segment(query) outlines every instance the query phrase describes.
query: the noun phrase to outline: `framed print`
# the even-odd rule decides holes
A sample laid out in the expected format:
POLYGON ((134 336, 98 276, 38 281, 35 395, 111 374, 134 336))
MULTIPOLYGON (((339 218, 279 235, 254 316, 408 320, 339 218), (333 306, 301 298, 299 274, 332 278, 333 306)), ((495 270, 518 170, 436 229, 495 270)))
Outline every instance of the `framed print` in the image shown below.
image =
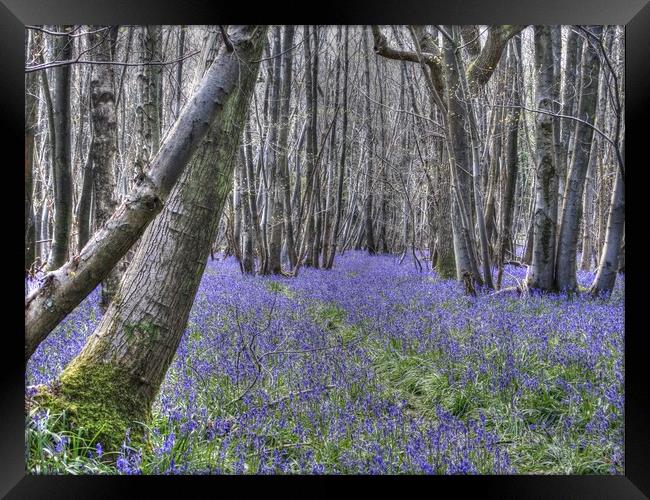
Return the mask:
POLYGON ((152 480, 184 491, 170 475, 197 485, 216 480, 242 486, 272 481, 328 484, 415 485, 504 498, 647 498, 650 494, 645 335, 633 319, 644 310, 643 276, 635 259, 644 222, 625 224, 629 215, 643 214, 639 167, 626 185, 626 165, 644 161, 650 7, 640 0, 615 5, 574 0, 527 6, 514 2, 467 2, 439 7, 422 3, 331 5, 319 16, 242 5, 242 12, 205 4, 33 1, 2 5, 3 97, 9 165, 24 162, 24 221, 15 216, 18 201, 7 195, 6 220, 24 228, 24 256, 7 243, 10 283, 24 281, 24 321, 16 314, 4 362, 0 492, 8 498, 146 493, 152 480), (251 17, 266 24, 222 24, 251 17))

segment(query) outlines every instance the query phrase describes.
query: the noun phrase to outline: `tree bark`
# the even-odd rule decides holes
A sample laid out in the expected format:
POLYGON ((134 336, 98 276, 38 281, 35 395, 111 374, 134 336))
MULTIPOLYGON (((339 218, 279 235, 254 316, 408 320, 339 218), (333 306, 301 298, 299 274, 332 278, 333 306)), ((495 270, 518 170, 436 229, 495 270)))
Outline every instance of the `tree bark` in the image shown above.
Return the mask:
MULTIPOLYGON (((82 184, 82 188, 77 208, 77 224, 78 228, 77 249, 77 253, 80 253, 89 240, 91 232, 90 223, 90 219, 92 207, 93 189, 94 182, 93 180, 92 155, 88 153, 83 170, 82 184)), ((90 149, 92 150, 92 137, 90 149)))
MULTIPOLYGON (((326 260, 325 269, 331 269, 333 265, 336 252, 338 248, 338 241, 340 222, 343 210, 343 193, 345 172, 345 168, 347 157, 347 138, 348 116, 345 111, 342 118, 341 133, 342 142, 339 163, 337 191, 336 213, 329 248, 329 252, 326 260)), ((348 85, 349 63, 348 51, 349 47, 349 29, 346 25, 345 30, 343 61, 344 59, 343 72, 342 108, 347 111, 348 101, 348 85)))
POLYGON ((546 113, 536 113, 536 156, 535 160, 536 178, 536 192, 534 218, 532 261, 528 271, 527 282, 528 288, 546 291, 554 290, 554 265, 556 230, 556 221, 555 217, 557 202, 557 174, 553 151, 553 118, 548 113, 553 113, 552 90, 555 80, 552 52, 552 40, 549 26, 535 26, 535 70, 537 74, 536 109, 546 113))
POLYGON ((278 150, 284 147, 278 140, 278 136, 282 127, 280 113, 281 88, 288 83, 282 81, 282 59, 281 26, 276 26, 273 30, 273 72, 269 129, 269 153, 267 157, 267 166, 270 170, 270 185, 267 199, 270 207, 269 249, 268 272, 276 275, 282 273, 281 251, 282 247, 282 230, 283 218, 282 201, 278 179, 279 165, 279 157, 278 150))
POLYGON ((367 153, 366 160, 365 187, 366 193, 364 207, 364 220, 365 242, 368 253, 372 255, 376 253, 375 241, 373 229, 373 168, 374 144, 372 128, 372 116, 370 104, 370 71, 369 62, 371 53, 369 49, 368 38, 371 34, 366 27, 363 34, 363 40, 365 53, 364 62, 364 76, 366 87, 365 114, 366 137, 367 153))
MULTIPOLYGON (((625 196, 624 180, 619 169, 617 169, 616 179, 611 199, 607 223, 607 228, 604 245, 595 279, 590 288, 590 293, 595 296, 609 294, 614 288, 617 272, 624 272, 625 265, 624 260, 625 196)), ((624 142, 621 147, 624 153, 624 142)))
MULTIPOLYGON (((47 269, 52 271, 62 266, 68 258, 68 252, 72 221, 72 191, 70 141, 70 65, 53 67, 54 80, 53 97, 52 95, 54 122, 54 163, 53 167, 55 208, 53 240, 47 269)), ((72 58, 72 48, 73 38, 66 36, 56 36, 55 41, 55 53, 63 60, 68 60, 72 58)), ((59 26, 57 30, 64 31, 68 29, 64 26, 59 26)))
MULTIPOLYGON (((566 116, 573 116, 575 111, 579 91, 577 87, 578 79, 577 70, 579 57, 581 53, 582 45, 582 39, 577 34, 574 29, 570 28, 567 38, 566 47, 566 56, 565 65, 562 74, 563 78, 562 107, 562 114, 566 116)), ((563 204, 567 167, 569 161, 569 147, 576 128, 576 122, 573 120, 563 119, 561 123, 559 161, 557 168, 558 172, 558 205, 560 208, 563 204)))
MULTIPOLYGON (((117 118, 115 104, 115 86, 113 66, 109 64, 100 64, 93 67, 90 89, 91 113, 93 132, 93 138, 89 154, 91 158, 92 170, 95 230, 102 228, 114 212, 117 206, 117 191, 114 162, 117 144, 117 118)), ((105 311, 116 293, 123 273, 123 266, 117 265, 106 277, 102 283, 100 302, 101 309, 105 311)), ((94 60, 108 62, 112 60, 110 42, 112 38, 101 32, 92 34, 89 38, 90 45, 98 47, 94 60)), ((115 33, 117 28, 108 28, 115 33)), ((100 27, 96 26, 95 31, 100 27)))

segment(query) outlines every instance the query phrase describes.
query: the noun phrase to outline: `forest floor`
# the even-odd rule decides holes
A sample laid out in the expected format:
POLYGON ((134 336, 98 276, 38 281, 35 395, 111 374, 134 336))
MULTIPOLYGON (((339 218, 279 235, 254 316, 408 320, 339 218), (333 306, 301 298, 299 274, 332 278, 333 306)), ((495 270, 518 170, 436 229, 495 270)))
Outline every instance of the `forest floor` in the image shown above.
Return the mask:
MULTIPOLYGON (((490 473, 623 474, 623 420, 624 281, 621 275, 609 302, 585 297, 492 295, 466 296, 457 281, 439 279, 433 271, 418 272, 411 263, 392 256, 370 256, 360 251, 337 256, 333 271, 303 269, 297 278, 243 276, 234 258, 209 262, 193 307, 187 329, 156 402, 150 424, 150 450, 132 450, 127 436, 115 466, 107 464, 101 446, 85 447, 75 436, 50 432, 58 415, 31 414, 26 424, 28 470, 33 473, 345 473, 490 473)), ((52 381, 81 348, 100 318, 97 289, 44 341, 27 366, 27 386, 52 381)), ((508 267, 505 286, 523 279, 526 269, 508 267)), ((586 287, 594 277, 592 273, 578 272, 579 283, 586 287)))

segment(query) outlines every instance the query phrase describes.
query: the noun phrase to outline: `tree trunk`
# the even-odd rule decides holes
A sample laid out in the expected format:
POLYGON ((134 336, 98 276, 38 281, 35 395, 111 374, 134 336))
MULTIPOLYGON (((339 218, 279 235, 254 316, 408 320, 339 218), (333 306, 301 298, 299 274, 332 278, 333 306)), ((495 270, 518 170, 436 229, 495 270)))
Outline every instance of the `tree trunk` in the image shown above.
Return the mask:
MULTIPOLYGON (((601 252, 601 256, 596 276, 590 290, 591 295, 602 295, 610 293, 613 289, 615 284, 616 275, 620 265, 620 254, 622 245, 624 254, 624 246, 622 242, 624 232, 625 212, 625 196, 624 181, 618 168, 612 196, 607 223, 607 229, 604 248, 601 252)), ((624 259, 622 265, 624 271, 624 259)))
POLYGON ((238 185, 240 185, 243 195, 242 207, 243 217, 242 271, 244 274, 252 274, 255 272, 254 249, 254 232, 248 194, 248 186, 246 161, 244 153, 244 148, 240 146, 240 156, 239 165, 237 169, 238 174, 238 185))
POLYGON ((244 149, 245 154, 246 184, 246 194, 248 207, 250 212, 252 231, 252 236, 257 248, 261 266, 265 258, 265 250, 261 234, 259 213, 257 207, 255 187, 256 187, 253 155, 252 148, 252 141, 249 123, 247 119, 244 129, 244 138, 245 142, 244 149))
MULTIPOLYGON (((317 156, 317 108, 318 104, 317 85, 317 69, 318 65, 317 50, 311 50, 311 36, 309 27, 305 25, 304 30, 305 75, 306 97, 306 113, 308 121, 307 130, 306 159, 307 163, 305 193, 301 206, 307 209, 306 214, 301 210, 298 219, 305 219, 305 226, 301 245, 302 249, 299 259, 304 256, 304 266, 313 266, 314 212, 316 194, 314 190, 317 156)), ((298 267, 302 263, 298 262, 298 267)))
POLYGON ((552 52, 552 40, 549 26, 535 26, 535 70, 537 74, 536 109, 545 112, 536 114, 536 166, 536 195, 534 220, 532 262, 528 270, 527 283, 528 288, 546 291, 554 290, 554 264, 556 229, 556 221, 555 217, 557 202, 557 174, 553 151, 553 118, 548 113, 553 113, 552 87, 555 83, 555 79, 552 52))
MULTIPOLYGON (((146 64, 139 67, 137 78, 138 85, 137 92, 138 99, 136 108, 137 128, 135 171, 136 176, 146 171, 160 143, 162 120, 162 66, 146 64)), ((144 62, 154 62, 162 60, 160 26, 142 26, 138 33, 144 62)))
POLYGON ((218 228, 223 206, 229 194, 241 135, 266 36, 266 29, 258 26, 244 26, 230 29, 229 38, 232 48, 223 46, 215 65, 224 70, 233 83, 224 86, 231 90, 220 103, 221 112, 192 158, 190 168, 184 171, 161 214, 147 230, 132 263, 125 276, 120 292, 81 352, 66 368, 60 378, 60 385, 51 398, 48 407, 68 410, 71 426, 83 429, 87 437, 93 436, 108 449, 116 451, 123 439, 125 430, 130 427, 132 440, 139 441, 144 431, 136 422, 147 422, 151 407, 180 341, 218 228))
POLYGON ((268 204, 272 206, 267 209, 270 213, 270 228, 266 231, 270 233, 268 254, 269 252, 268 272, 276 275, 282 273, 281 257, 282 243, 282 226, 283 222, 282 205, 279 182, 277 181, 279 168, 278 149, 283 147, 278 141, 278 135, 280 127, 280 106, 282 82, 282 60, 281 27, 276 25, 273 29, 273 72, 269 129, 269 152, 267 156, 267 167, 270 171, 270 183, 268 195, 268 204))
POLYGON ((450 145, 449 152, 452 174, 451 192, 453 240, 457 279, 463 282, 468 275, 477 283, 482 283, 475 258, 473 243, 473 228, 470 224, 469 209, 471 205, 470 192, 472 169, 471 160, 469 156, 471 146, 468 141, 468 132, 469 124, 467 120, 466 104, 461 100, 463 93, 456 63, 455 47, 444 37, 443 44, 445 67, 448 123, 447 124, 450 145))
MULTIPOLYGON (((65 65, 53 68, 54 79, 53 98, 54 129, 55 134, 54 143, 54 167, 53 165, 55 208, 53 241, 47 270, 52 271, 61 267, 67 261, 72 219, 72 192, 70 140, 70 66, 65 65)), ((55 51, 62 60, 68 60, 72 58, 72 50, 73 38, 66 36, 56 36, 55 41, 55 51)), ((67 31, 66 26, 59 26, 58 31, 67 31)))
POLYGON ((369 31, 366 27, 363 34, 363 40, 365 53, 364 62, 364 77, 366 85, 365 115, 367 153, 366 162, 366 182, 365 184, 366 194, 364 206, 364 227, 366 244, 366 248, 369 254, 373 255, 376 251, 373 229, 373 217, 372 213, 373 207, 373 162, 374 151, 372 127, 372 117, 370 103, 370 71, 369 62, 371 55, 368 43, 369 31))
POLYGON ((595 179, 594 179, 597 166, 598 141, 593 140, 586 177, 585 193, 583 201, 583 213, 584 215, 582 227, 582 252, 580 266, 581 269, 587 271, 591 269, 593 249, 592 232, 593 234, 593 204, 595 179))
MULTIPOLYGON (((77 251, 79 253, 87 243, 91 233, 90 222, 90 218, 92 206, 93 190, 93 178, 92 155, 88 153, 83 170, 82 188, 77 208, 77 224, 78 228, 77 251)), ((92 139, 90 149, 93 150, 92 139)))
MULTIPOLYGON (((93 138, 89 154, 91 158, 92 168, 95 230, 102 228, 114 212, 117 206, 115 171, 114 161, 117 142, 117 118, 115 104, 115 86, 113 66, 106 64, 100 64, 93 67, 90 92, 93 138)), ((116 293, 123 273, 123 266, 118 264, 106 277, 102 283, 100 303, 101 310, 105 311, 116 293)), ((91 45, 99 47, 94 58, 99 61, 111 61, 110 37, 101 32, 90 35, 89 41, 91 45)), ((110 29, 115 32, 115 28, 110 29)))
POLYGON ((288 142, 290 111, 290 104, 292 80, 292 68, 293 62, 292 51, 295 29, 293 25, 288 25, 284 27, 283 47, 281 100, 278 161, 277 180, 278 192, 277 203, 282 205, 285 240, 291 269, 295 268, 297 260, 292 218, 291 191, 288 163, 288 142))
MULTIPOLYGON (((577 68, 582 46, 582 40, 571 26, 567 37, 565 65, 562 74, 563 78, 562 107, 562 114, 566 116, 573 116, 575 111, 579 92, 577 86, 578 81, 577 68)), ((576 124, 575 120, 563 119, 561 123, 559 162, 557 166, 558 176, 558 206, 562 208, 563 202, 567 168, 569 161, 569 145, 575 132, 576 124)))

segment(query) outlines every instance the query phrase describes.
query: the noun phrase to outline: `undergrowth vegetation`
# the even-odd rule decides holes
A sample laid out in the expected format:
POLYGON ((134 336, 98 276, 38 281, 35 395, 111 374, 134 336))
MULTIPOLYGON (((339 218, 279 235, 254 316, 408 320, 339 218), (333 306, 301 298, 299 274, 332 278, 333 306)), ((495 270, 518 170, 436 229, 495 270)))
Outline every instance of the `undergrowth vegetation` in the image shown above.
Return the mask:
MULTIPOLYGON (((466 296, 457 281, 439 279, 433 271, 417 272, 413 266, 392 256, 369 256, 359 251, 337 257, 335 270, 303 269, 297 278, 242 276, 234 259, 209 262, 185 334, 152 412, 145 448, 133 446, 127 433, 119 453, 104 452, 102 443, 66 423, 64 414, 47 414, 31 406, 26 419, 27 471, 37 474, 311 473, 558 474, 623 474, 623 278, 608 301, 580 296, 528 296, 480 293, 476 298, 466 296)), ((100 317, 97 290, 39 347, 27 366, 27 399, 33 396, 35 385, 53 382, 68 362, 78 353, 100 317)), ((524 269, 507 268, 506 287, 523 278, 524 269)), ((594 276, 579 271, 579 282, 589 284, 594 276)))

